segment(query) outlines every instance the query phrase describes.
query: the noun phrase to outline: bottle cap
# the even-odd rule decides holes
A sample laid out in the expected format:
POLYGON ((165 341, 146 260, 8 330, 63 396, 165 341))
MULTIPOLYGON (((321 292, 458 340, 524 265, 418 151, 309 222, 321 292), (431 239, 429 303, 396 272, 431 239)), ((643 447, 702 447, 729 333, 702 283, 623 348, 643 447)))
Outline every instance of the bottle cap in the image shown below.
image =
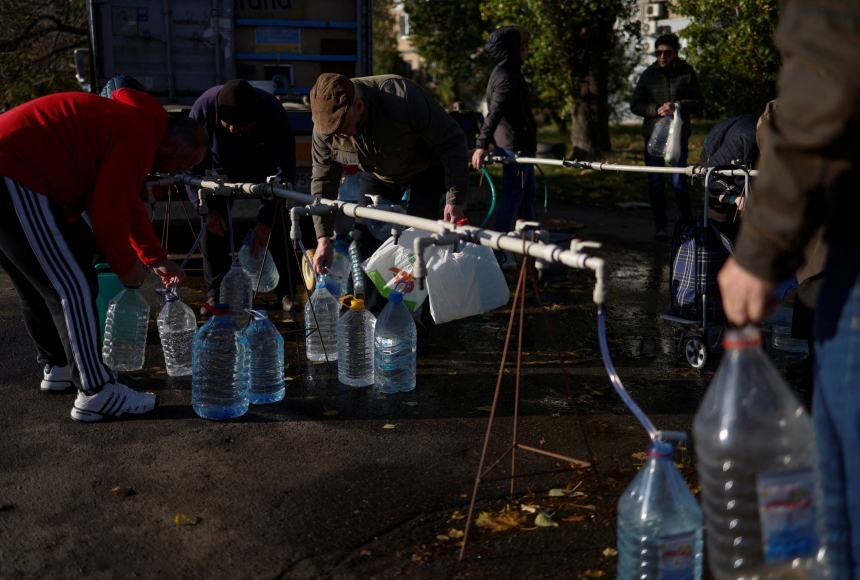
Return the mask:
POLYGON ((231 314, 230 308, 228 304, 220 303, 213 306, 207 302, 203 304, 204 308, 210 311, 213 315, 218 316, 228 315, 231 314))
POLYGON ((652 441, 648 450, 648 456, 655 458, 665 458, 673 456, 673 449, 672 445, 666 442, 658 441, 652 441))
POLYGON ((243 245, 246 246, 250 246, 255 236, 254 231, 253 229, 250 229, 248 233, 246 235, 243 240, 243 245))
POLYGON ((358 165, 346 164, 345 163, 342 167, 343 173, 345 175, 353 175, 358 173, 358 169, 359 169, 358 165))
POLYGON ((722 342, 723 346, 726 350, 730 350, 741 349, 760 346, 762 343, 762 336, 758 327, 752 326, 748 326, 741 328, 727 330, 722 342))
POLYGON ((469 220, 468 218, 465 218, 458 220, 456 223, 457 226, 462 226, 467 225, 469 224, 469 220))
POLYGON ((402 302, 403 300, 403 293, 395 290, 396 291, 391 291, 387 299, 391 302, 402 302))
POLYGON ((365 303, 363 299, 354 298, 349 306, 350 310, 355 311, 361 311, 365 309, 365 303))

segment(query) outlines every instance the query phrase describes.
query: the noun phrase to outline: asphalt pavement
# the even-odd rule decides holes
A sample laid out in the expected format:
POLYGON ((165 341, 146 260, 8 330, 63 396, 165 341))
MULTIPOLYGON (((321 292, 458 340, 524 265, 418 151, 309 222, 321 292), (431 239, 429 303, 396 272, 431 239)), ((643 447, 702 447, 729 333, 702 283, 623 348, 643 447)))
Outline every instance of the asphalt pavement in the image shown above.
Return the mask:
MULTIPOLYGON (((481 486, 477 510, 495 518, 516 512, 511 529, 475 528, 462 564, 456 559, 491 406, 510 309, 505 307, 486 315, 438 326, 419 354, 417 388, 413 393, 389 395, 339 384, 334 366, 305 364, 303 346, 295 344, 302 324, 300 313, 274 316, 286 342, 287 397, 281 403, 253 408, 240 419, 223 423, 200 420, 190 406, 190 378, 168 378, 154 325, 150 326, 145 369, 119 376, 130 387, 156 391, 161 404, 144 417, 83 425, 68 418, 74 395, 39 393, 40 369, 22 321, 17 298, 6 275, 0 273, 0 578, 252 578, 256 579, 367 578, 614 578, 614 503, 642 460, 633 456, 646 448, 646 436, 612 390, 599 357, 590 275, 574 271, 540 287, 558 338, 576 405, 574 410, 546 325, 529 290, 525 319, 518 434, 521 443, 589 461, 589 448, 598 461, 596 469, 517 479, 513 497, 502 480, 481 486), (534 524, 541 510, 559 526, 534 524)), ((669 244, 652 242, 649 210, 555 209, 554 219, 568 219, 583 237, 599 239, 612 268, 607 330, 616 367, 629 390, 660 428, 687 431, 713 369, 694 371, 676 354, 676 331, 658 319, 668 305, 669 244)), ((508 362, 490 454, 493 459, 510 447, 516 367, 508 362)), ((558 470, 565 463, 520 453, 518 473, 558 470)), ((179 294, 196 309, 205 296, 202 279, 193 273, 179 294)), ((262 296, 258 305, 274 310, 273 296, 262 296)), ((493 474, 503 475, 511 464, 506 459, 493 474)), ((178 234, 171 252, 183 252, 178 234)))

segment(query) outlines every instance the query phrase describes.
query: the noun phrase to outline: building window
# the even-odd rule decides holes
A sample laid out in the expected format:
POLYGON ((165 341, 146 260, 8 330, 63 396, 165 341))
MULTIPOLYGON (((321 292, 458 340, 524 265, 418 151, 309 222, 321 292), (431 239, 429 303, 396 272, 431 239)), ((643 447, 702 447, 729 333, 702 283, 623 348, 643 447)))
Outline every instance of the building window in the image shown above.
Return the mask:
POLYGON ((410 33, 409 18, 408 14, 399 14, 398 17, 398 28, 400 37, 406 39, 410 38, 410 33))

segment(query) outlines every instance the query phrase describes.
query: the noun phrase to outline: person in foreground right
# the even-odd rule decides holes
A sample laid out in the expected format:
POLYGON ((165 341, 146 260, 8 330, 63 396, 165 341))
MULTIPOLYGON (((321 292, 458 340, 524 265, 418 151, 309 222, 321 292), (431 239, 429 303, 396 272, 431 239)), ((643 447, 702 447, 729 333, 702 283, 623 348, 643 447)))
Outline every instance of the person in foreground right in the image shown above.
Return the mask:
POLYGON ((815 353, 813 414, 823 491, 828 551, 835 579, 860 578, 860 447, 856 445, 860 422, 860 245, 855 222, 860 213, 860 147, 856 144, 860 123, 860 4, 853 0, 792 0, 785 4, 774 40, 784 57, 779 79, 780 102, 772 123, 765 127, 759 179, 739 232, 734 259, 729 260, 718 276, 726 317, 736 325, 760 322, 773 307, 773 291, 777 282, 793 272, 802 261, 804 246, 822 223, 829 249, 815 317, 814 346, 815 353))

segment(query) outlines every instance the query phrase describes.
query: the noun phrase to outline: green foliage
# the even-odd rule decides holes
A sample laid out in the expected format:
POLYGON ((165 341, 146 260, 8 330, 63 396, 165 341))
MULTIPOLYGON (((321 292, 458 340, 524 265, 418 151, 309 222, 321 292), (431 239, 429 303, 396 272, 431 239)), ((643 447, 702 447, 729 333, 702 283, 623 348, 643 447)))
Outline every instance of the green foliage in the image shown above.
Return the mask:
POLYGON ((394 4, 394 0, 373 0, 373 67, 375 75, 386 74, 397 74, 403 76, 408 75, 408 69, 406 64, 400 56, 398 48, 397 21, 392 11, 394 4))
POLYGON ((696 70, 706 101, 705 115, 714 118, 722 118, 745 114, 757 114, 762 112, 767 102, 775 97, 775 83, 780 63, 779 53, 772 42, 778 16, 778 0, 675 0, 675 10, 692 18, 692 23, 680 33, 688 42, 685 57, 696 70))
POLYGON ((84 0, 39 0, 25 3, 18 0, 0 0, 0 107, 18 104, 37 97, 64 90, 78 90, 73 64, 73 50, 87 46, 86 13, 84 0))
POLYGON ((463 98, 466 93, 482 95, 493 64, 479 53, 489 29, 481 14, 481 0, 404 0, 404 8, 410 17, 411 41, 417 52, 426 60, 429 71, 435 86, 429 87, 438 101, 445 106, 463 98))

